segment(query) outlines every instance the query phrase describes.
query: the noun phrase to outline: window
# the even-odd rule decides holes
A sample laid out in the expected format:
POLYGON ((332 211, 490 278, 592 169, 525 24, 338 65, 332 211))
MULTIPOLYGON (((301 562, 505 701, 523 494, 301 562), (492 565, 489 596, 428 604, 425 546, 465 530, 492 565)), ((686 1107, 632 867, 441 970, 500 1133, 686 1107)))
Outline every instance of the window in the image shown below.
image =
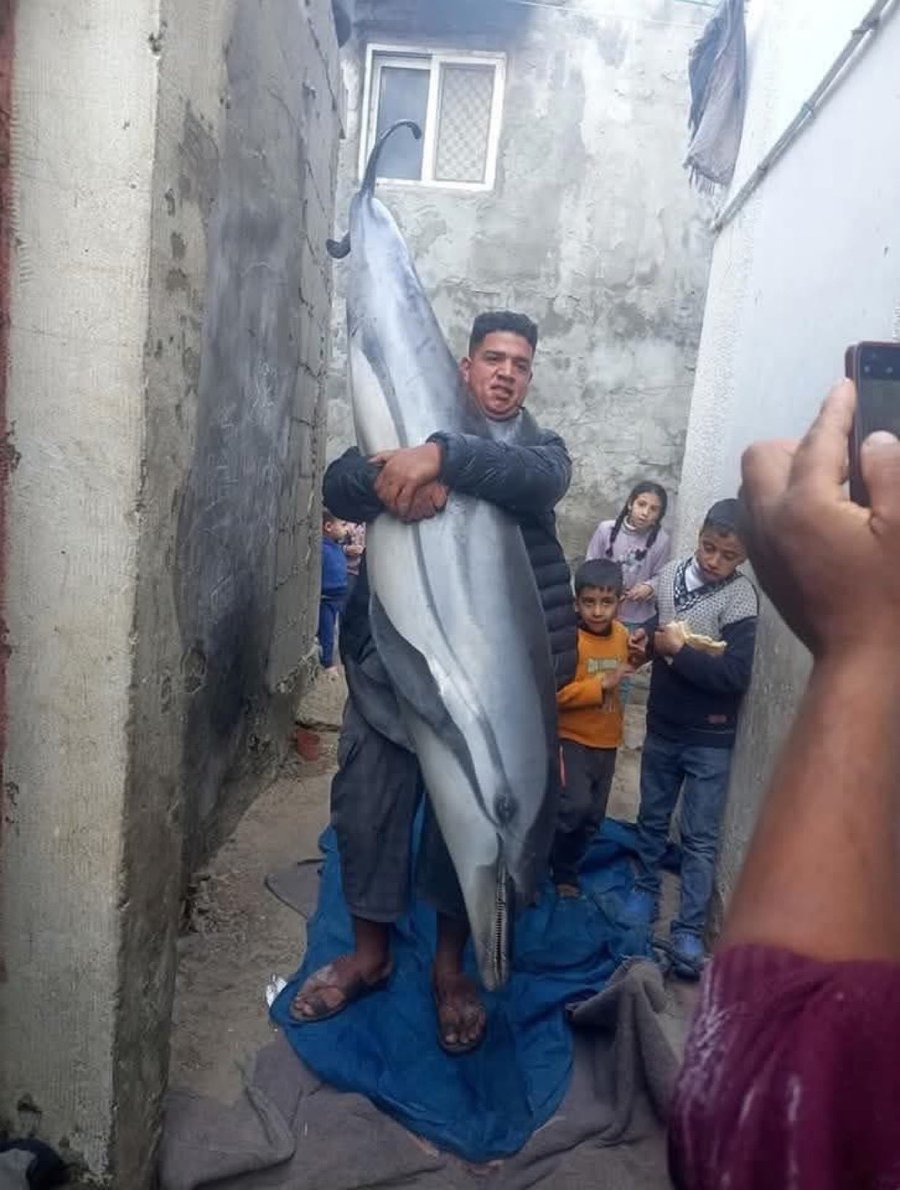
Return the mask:
POLYGON ((360 177, 378 136, 397 120, 414 119, 424 131, 418 142, 410 133, 398 132, 384 148, 378 177, 392 181, 450 188, 487 190, 493 188, 503 99, 505 58, 498 54, 441 52, 369 45, 367 53, 361 144, 360 177))

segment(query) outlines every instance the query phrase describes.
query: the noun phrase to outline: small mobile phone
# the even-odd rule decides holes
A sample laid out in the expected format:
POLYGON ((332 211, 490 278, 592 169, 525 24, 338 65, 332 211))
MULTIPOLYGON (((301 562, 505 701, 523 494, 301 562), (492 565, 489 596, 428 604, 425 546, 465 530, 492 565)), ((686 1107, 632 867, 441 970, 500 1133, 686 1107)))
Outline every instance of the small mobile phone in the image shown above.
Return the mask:
POLYGON ((876 430, 886 430, 900 437, 900 343, 862 342, 848 348, 845 355, 846 376, 855 382, 857 397, 857 408, 851 434, 849 468, 849 483, 851 500, 865 506, 869 505, 869 498, 862 475, 860 463, 860 448, 866 437, 876 430))

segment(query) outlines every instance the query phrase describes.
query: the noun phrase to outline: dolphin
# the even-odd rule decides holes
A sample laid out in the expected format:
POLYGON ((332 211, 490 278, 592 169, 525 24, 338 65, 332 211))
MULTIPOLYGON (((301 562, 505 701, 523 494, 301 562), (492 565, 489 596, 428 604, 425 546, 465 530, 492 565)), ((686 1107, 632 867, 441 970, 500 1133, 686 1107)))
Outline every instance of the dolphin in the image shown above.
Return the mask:
MULTIPOLYGON (((555 687, 548 635, 534 575, 518 524, 489 502, 451 493, 443 513, 412 525, 384 513, 367 529, 367 558, 373 638, 398 697, 405 728, 418 757, 424 783, 461 885, 481 979, 489 990, 503 985, 510 970, 510 921, 516 897, 521 904, 532 900, 545 866, 555 819, 555 687)), ((349 232, 340 243, 329 241, 328 251, 338 259, 350 255, 347 316, 351 400, 358 445, 363 454, 420 444, 438 430, 526 441, 535 424, 525 412, 509 423, 490 423, 468 395, 394 218, 374 194, 379 155, 388 137, 404 126, 421 135, 413 121, 400 121, 385 132, 373 149, 360 190, 351 201, 349 232)))

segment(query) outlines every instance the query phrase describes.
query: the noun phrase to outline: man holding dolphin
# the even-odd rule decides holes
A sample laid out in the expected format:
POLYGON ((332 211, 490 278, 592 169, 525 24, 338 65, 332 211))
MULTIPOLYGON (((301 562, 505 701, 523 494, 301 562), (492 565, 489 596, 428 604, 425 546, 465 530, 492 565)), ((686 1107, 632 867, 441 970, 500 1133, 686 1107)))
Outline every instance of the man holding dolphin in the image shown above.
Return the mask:
MULTIPOLYGON (((572 465, 561 437, 538 427, 523 408, 531 380, 538 327, 524 315, 502 311, 480 314, 473 325, 468 354, 459 367, 468 395, 491 421, 515 428, 515 443, 464 434, 434 433, 427 443, 366 458, 353 448, 328 468, 324 483, 325 504, 343 519, 369 522, 385 511, 410 522, 441 514, 450 490, 492 502, 507 511, 520 526, 541 597, 558 686, 570 681, 576 665, 576 627, 569 572, 555 530, 554 506, 568 489, 572 465)), ((384 985, 391 973, 390 926, 406 911, 410 879, 412 824, 422 795, 421 777, 386 673, 375 648, 368 616, 369 585, 363 568, 344 615, 340 645, 350 691, 339 747, 339 770, 332 785, 332 819, 338 842, 345 898, 353 920, 355 948, 313 974, 298 992, 290 1011, 297 1021, 312 1022, 332 1017, 355 999, 384 985)), ((465 1053, 480 1044, 486 1017, 477 988, 461 965, 469 928, 457 879, 432 815, 426 812, 417 871, 417 890, 438 912, 438 938, 432 977, 440 1045, 451 1054, 465 1053)))

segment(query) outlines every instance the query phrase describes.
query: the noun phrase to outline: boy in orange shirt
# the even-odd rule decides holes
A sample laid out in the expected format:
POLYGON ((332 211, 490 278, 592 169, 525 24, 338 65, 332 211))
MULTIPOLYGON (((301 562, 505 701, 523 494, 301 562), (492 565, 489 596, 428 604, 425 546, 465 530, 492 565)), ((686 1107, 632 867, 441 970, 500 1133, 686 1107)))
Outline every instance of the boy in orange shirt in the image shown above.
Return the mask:
POLYGON ((560 897, 579 896, 578 867, 597 829, 604 818, 615 767, 617 750, 622 742, 624 714, 618 691, 620 680, 634 668, 629 664, 629 633, 616 617, 623 590, 622 565, 605 558, 585 562, 575 575, 576 607, 579 619, 577 668, 574 680, 560 689, 557 696, 562 782, 561 799, 551 859, 551 873, 560 897))

